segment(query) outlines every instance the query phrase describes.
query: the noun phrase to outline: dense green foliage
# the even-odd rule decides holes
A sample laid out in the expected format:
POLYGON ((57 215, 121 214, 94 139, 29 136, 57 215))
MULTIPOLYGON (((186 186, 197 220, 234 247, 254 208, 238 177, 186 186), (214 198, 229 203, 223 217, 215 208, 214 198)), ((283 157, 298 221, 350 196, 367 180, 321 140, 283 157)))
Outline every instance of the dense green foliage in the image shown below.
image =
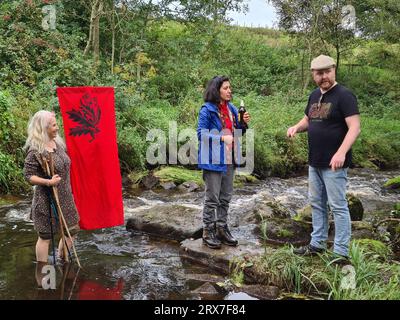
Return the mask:
MULTIPOLYGON (((145 158, 147 146, 146 135, 150 128, 159 128, 167 132, 169 121, 177 121, 179 129, 196 127, 198 110, 202 102, 202 95, 206 82, 217 73, 230 76, 234 91, 234 105, 243 98, 252 116, 251 127, 255 129, 255 173, 262 177, 273 175, 287 176, 305 167, 307 159, 306 135, 300 135, 290 141, 285 137, 286 129, 302 117, 309 92, 313 87, 312 81, 303 92, 302 48, 283 31, 234 27, 223 24, 220 20, 194 19, 193 15, 182 15, 177 19, 160 15, 149 15, 148 11, 131 8, 108 10, 100 18, 100 46, 99 59, 90 54, 84 54, 90 26, 90 7, 86 1, 57 1, 57 28, 45 31, 41 26, 43 1, 20 1, 0 2, 0 125, 0 193, 21 191, 23 186, 22 173, 24 154, 22 150, 28 120, 37 110, 44 109, 59 111, 55 90, 57 86, 115 86, 119 153, 123 172, 149 168, 145 158), (113 29, 115 37, 114 52, 112 41, 113 29)), ((358 97, 362 114, 362 133, 354 148, 355 165, 382 169, 400 165, 400 92, 399 87, 400 45, 373 39, 360 39, 357 46, 343 55, 338 80, 353 90, 358 97)))

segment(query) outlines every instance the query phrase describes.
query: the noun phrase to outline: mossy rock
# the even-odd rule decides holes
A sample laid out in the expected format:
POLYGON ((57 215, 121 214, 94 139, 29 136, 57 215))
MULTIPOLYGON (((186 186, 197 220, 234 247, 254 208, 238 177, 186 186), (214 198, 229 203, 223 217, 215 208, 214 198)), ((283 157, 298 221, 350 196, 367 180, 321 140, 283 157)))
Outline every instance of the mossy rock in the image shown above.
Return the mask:
POLYGON ((283 219, 274 217, 267 219, 258 225, 255 230, 259 235, 261 239, 267 243, 278 244, 282 244, 289 243, 298 245, 301 244, 307 244, 310 240, 310 234, 312 230, 311 225, 296 221, 290 218, 283 219))
POLYGON ((17 204, 21 199, 18 197, 10 195, 0 196, 0 206, 8 206, 17 204))
MULTIPOLYGON (((363 219, 364 209, 362 204, 360 200, 352 194, 347 194, 346 197, 347 198, 351 221, 360 221, 363 219)), ((312 210, 310 205, 307 205, 307 206, 297 212, 297 215, 293 219, 297 221, 312 222, 312 210)))
POLYGON ((237 183, 241 182, 242 183, 258 183, 259 181, 256 177, 251 175, 245 174, 238 174, 236 175, 235 176, 235 182, 237 183))
POLYGON ((279 230, 277 234, 279 236, 277 237, 284 238, 290 238, 294 236, 294 232, 290 230, 284 229, 284 228, 280 230, 279 230))
POLYGON ((400 176, 393 178, 387 181, 384 185, 385 188, 390 189, 400 189, 400 176))
POLYGON ((365 221, 352 221, 351 224, 352 231, 352 235, 351 235, 353 239, 374 239, 378 238, 378 236, 375 232, 373 226, 369 223, 365 221))
POLYGON ((202 171, 198 170, 191 170, 180 167, 171 166, 167 166, 160 169, 154 172, 154 176, 158 178, 161 183, 169 182, 173 182, 178 185, 188 181, 192 181, 196 183, 196 184, 200 186, 204 186, 204 182, 202 178, 202 171))
POLYGON ((372 255, 377 255, 385 259, 385 260, 389 258, 392 254, 392 251, 390 247, 384 243, 378 240, 370 239, 357 239, 353 240, 353 242, 358 245, 366 251, 372 255))
MULTIPOLYGON (((202 170, 190 170, 185 168, 168 166, 169 167, 164 167, 154 172, 154 176, 158 177, 160 180, 160 182, 173 182, 178 185, 186 182, 190 181, 194 182, 200 186, 204 186, 204 182, 202 176, 202 170)), ((235 175, 234 181, 234 185, 237 186, 243 185, 245 183, 257 183, 259 180, 255 177, 250 175, 244 174, 235 175)))
POLYGON ((0 199, 0 206, 7 205, 11 204, 11 202, 5 199, 1 198, 0 199))
POLYGON ((148 171, 133 171, 128 174, 129 181, 130 180, 132 184, 133 189, 134 188, 138 188, 143 178, 148 175, 148 171))
POLYGON ((361 221, 363 218, 364 213, 364 209, 362 204, 360 200, 352 194, 350 193, 346 195, 346 196, 350 213, 351 221, 361 221))
POLYGON ((363 229, 367 230, 372 231, 374 230, 372 225, 369 223, 365 221, 354 221, 351 223, 353 231, 354 230, 363 230, 363 229))
POLYGON ((290 213, 287 208, 283 206, 283 205, 276 201, 261 201, 255 205, 254 211, 253 211, 256 222, 260 222, 264 220, 267 220, 271 218, 290 218, 290 213))

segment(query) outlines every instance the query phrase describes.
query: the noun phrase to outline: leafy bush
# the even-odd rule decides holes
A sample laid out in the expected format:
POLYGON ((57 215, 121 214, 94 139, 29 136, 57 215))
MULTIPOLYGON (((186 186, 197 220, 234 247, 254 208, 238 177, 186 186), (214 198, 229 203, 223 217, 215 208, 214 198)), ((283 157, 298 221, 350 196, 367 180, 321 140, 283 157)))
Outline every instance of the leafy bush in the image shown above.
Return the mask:
POLYGON ((8 193, 26 191, 28 187, 22 176, 22 170, 17 166, 13 157, 9 155, 4 153, 0 149, 0 194, 4 193, 8 193))
POLYGON ((145 141, 141 135, 136 128, 125 128, 118 131, 118 147, 119 159, 121 164, 121 168, 123 172, 128 172, 134 170, 142 170, 145 168, 146 162, 145 156, 146 152, 146 145, 145 141))

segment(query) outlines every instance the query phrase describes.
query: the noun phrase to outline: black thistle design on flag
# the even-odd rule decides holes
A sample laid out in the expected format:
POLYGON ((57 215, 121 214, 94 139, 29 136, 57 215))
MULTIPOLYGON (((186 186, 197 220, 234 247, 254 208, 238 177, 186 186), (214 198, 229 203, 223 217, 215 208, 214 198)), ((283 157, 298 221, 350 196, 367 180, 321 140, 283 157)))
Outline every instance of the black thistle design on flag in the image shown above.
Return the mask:
POLYGON ((69 136, 79 136, 89 134, 92 139, 88 142, 92 142, 95 138, 95 134, 101 132, 97 126, 99 123, 101 114, 101 110, 96 97, 91 97, 88 93, 82 96, 78 110, 73 109, 66 112, 69 116, 69 119, 79 124, 77 126, 70 129, 69 136))

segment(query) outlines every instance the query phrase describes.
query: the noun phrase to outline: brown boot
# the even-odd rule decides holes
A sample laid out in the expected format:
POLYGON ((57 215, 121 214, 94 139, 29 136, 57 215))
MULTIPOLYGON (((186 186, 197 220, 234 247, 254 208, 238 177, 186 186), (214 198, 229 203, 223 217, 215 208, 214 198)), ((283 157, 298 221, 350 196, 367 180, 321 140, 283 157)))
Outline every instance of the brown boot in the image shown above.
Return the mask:
POLYGON ((237 246, 238 242, 232 235, 227 225, 223 226, 217 226, 217 238, 224 244, 231 246, 237 246))
POLYGON ((203 228, 203 235, 202 240, 203 238, 203 243, 207 245, 209 247, 213 249, 220 249, 221 247, 221 242, 217 239, 215 230, 214 226, 211 227, 203 228))

